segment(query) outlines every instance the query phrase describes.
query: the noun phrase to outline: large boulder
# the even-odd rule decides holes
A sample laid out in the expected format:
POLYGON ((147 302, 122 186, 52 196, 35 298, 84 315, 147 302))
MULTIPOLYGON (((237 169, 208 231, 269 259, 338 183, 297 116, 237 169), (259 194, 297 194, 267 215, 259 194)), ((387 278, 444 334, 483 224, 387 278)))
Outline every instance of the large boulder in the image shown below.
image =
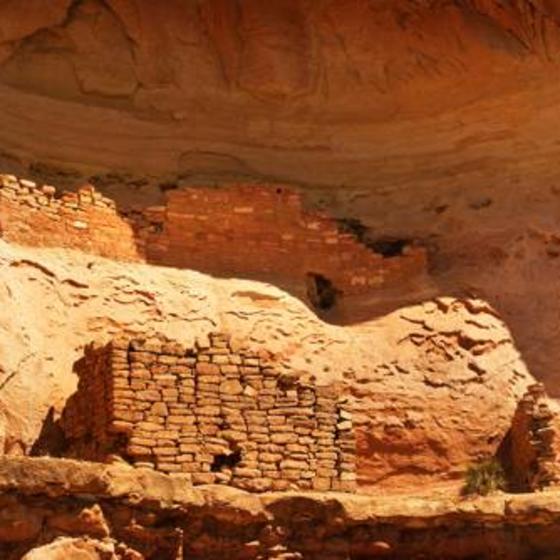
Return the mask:
MULTIPOLYGON (((0 363, 2 370, 0 401, 7 441, 12 442, 9 449, 38 452, 35 443, 55 420, 77 384, 72 364, 82 356, 84 345, 96 338, 104 342, 122 331, 148 334, 158 332, 187 344, 216 330, 233 333, 236 340, 273 353, 281 373, 314 377, 318 384, 336 383, 351 396, 358 443, 358 475, 362 488, 375 484, 396 486, 458 477, 468 463, 483 455, 495 453, 509 427, 517 402, 531 379, 507 328, 490 304, 473 298, 439 297, 420 304, 405 305, 352 325, 338 326, 322 322, 303 302, 268 284, 230 279, 220 280, 197 273, 135 264, 122 264, 74 252, 15 248, 0 242, 0 274, 3 280, 2 309, 0 313, 0 363)), ((41 453, 50 452, 47 439, 41 453)))

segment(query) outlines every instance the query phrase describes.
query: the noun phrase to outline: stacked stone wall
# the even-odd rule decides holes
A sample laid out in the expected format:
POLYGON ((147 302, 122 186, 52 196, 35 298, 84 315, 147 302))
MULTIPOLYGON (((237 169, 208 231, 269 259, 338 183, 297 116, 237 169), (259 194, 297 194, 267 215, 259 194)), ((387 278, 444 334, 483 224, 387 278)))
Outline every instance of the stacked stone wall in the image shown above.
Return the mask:
POLYGON ((533 491, 560 485, 560 418, 557 405, 546 396, 544 387, 540 382, 529 387, 519 404, 513 419, 510 433, 509 454, 506 461, 512 489, 518 491, 533 491))
POLYGON ((77 393, 70 400, 64 413, 62 425, 69 444, 69 455, 85 459, 105 460, 109 454, 118 454, 139 467, 153 468, 168 473, 188 474, 194 484, 220 483, 254 491, 295 489, 352 490, 355 485, 355 445, 351 413, 344 398, 338 396, 335 388, 315 386, 279 372, 268 359, 247 349, 232 347, 228 335, 212 334, 208 344, 200 342, 192 349, 161 338, 116 340, 101 349, 88 348, 83 368, 79 368, 80 379, 77 393))
POLYGON ((73 453, 80 458, 89 459, 97 459, 103 456, 105 450, 114 447, 114 437, 119 433, 113 431, 112 419, 112 407, 114 400, 113 392, 115 385, 111 372, 110 356, 105 346, 98 346, 91 344, 86 347, 84 355, 74 366, 74 370, 79 377, 79 391, 70 397, 64 410, 65 418, 64 424, 66 437, 73 442, 73 453))
POLYGON ((114 202, 103 196, 90 185, 84 186, 77 192, 62 193, 59 197, 55 188, 48 185, 38 185, 32 181, 20 180, 10 175, 0 175, 0 236, 8 241, 23 245, 42 247, 60 247, 74 249, 115 259, 128 261, 140 259, 136 246, 134 231, 129 222, 119 215, 114 202))
POLYGON ((231 185, 227 188, 187 188, 169 191, 166 206, 155 208, 139 222, 139 238, 149 260, 179 267, 192 268, 219 275, 227 274, 268 280, 279 279, 287 283, 300 282, 310 275, 319 275, 332 282, 334 289, 343 294, 365 293, 398 281, 403 281, 425 270, 425 250, 411 247, 401 256, 386 258, 360 242, 353 234, 341 231, 338 223, 327 215, 317 211, 311 212, 304 209, 299 194, 280 186, 231 185))
POLYGON ((278 283, 301 294, 315 291, 314 278, 324 278, 332 293, 329 297, 366 293, 376 289, 400 284, 425 272, 426 258, 424 249, 411 247, 403 255, 386 258, 360 242, 353 234, 341 232, 337 221, 322 213, 306 211, 298 194, 286 188, 272 185, 225 185, 219 188, 207 187, 187 188, 167 191, 165 205, 146 208, 123 215, 118 212, 114 202, 87 185, 74 192, 57 195, 55 188, 0 174, 0 236, 10 242, 31 246, 71 248, 119 260, 139 260, 161 265, 192 269, 220 276, 233 276, 278 283))

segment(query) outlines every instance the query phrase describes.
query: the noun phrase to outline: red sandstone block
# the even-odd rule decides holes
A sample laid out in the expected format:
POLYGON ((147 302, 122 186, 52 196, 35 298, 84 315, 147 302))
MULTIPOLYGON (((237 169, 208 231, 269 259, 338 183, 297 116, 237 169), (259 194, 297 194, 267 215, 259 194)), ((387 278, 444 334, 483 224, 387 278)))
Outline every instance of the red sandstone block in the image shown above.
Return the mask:
POLYGON ((181 377, 185 376, 188 377, 193 375, 193 371, 192 370, 189 366, 185 365, 174 365, 169 367, 168 372, 170 374, 174 375, 178 375, 181 377))
POLYGON ((179 449, 182 454, 194 454, 199 452, 200 450, 200 445, 197 443, 180 443, 179 445, 179 449))
POLYGON ((145 368, 143 368, 133 367, 130 371, 130 377, 133 379, 143 380, 147 380, 151 379, 151 374, 149 370, 145 368))
POLYGON ((219 434, 220 432, 220 428, 218 424, 214 425, 207 425, 199 426, 198 430, 201 435, 205 436, 215 436, 219 434))
POLYGON ((136 394, 136 398, 140 399, 140 400, 148 402, 153 402, 161 400, 161 396, 159 391, 151 390, 145 390, 143 391, 138 391, 136 394))
POLYGON ((272 480, 272 486, 273 490, 280 491, 284 491, 289 489, 290 485, 289 481, 282 479, 272 480))
POLYGON ((158 364, 162 364, 172 366, 177 364, 178 358, 177 356, 173 355, 158 355, 157 360, 158 364))
MULTIPOLYGON (((200 473, 201 469, 201 464, 197 462, 181 462, 180 464, 181 470, 182 472, 187 473, 200 473)), ((177 462, 179 463, 178 459, 177 462)))
POLYGON ((175 461, 180 464, 187 463, 191 463, 191 465, 194 461, 194 455, 192 454, 181 454, 176 457, 175 461))
POLYGON ((155 439, 151 438, 146 438, 134 436, 130 438, 129 445, 135 447, 133 446, 138 446, 142 447, 147 448, 155 447, 157 443, 155 439))
MULTIPOLYGON (((180 427, 181 431, 181 435, 185 435, 189 436, 196 435, 198 432, 198 428, 194 425, 181 425, 180 427)), ((178 426, 171 423, 168 426, 168 428, 174 428, 178 426)))
POLYGON ((169 369, 170 366, 163 364, 155 363, 150 367, 150 371, 153 377, 165 375, 168 373, 169 369))
POLYGON ((200 472, 196 473, 196 472, 192 474, 192 483, 196 485, 201 484, 201 485, 206 484, 214 484, 216 477, 215 473, 209 473, 211 472, 203 473, 200 472))
POLYGON ((202 407, 197 407, 196 412, 197 416, 219 416, 221 412, 221 408, 218 406, 200 406, 202 407))
POLYGON ((229 429, 220 431, 220 436, 229 441, 239 442, 243 442, 247 440, 247 436, 246 432, 242 431, 238 431, 229 429))
POLYGON ((201 374, 212 375, 220 375, 220 369, 218 365, 209 363, 201 362, 197 362, 195 370, 196 369, 197 373, 201 374))
POLYGON ((129 351, 129 358, 132 364, 138 363, 143 365, 148 366, 152 364, 157 360, 157 356, 153 354, 148 352, 136 351, 129 351))
POLYGON ((171 415, 167 417, 167 423, 171 424, 186 425, 195 425, 195 417, 192 415, 171 415))
POLYGON ((136 427, 140 430, 148 432, 154 432, 158 431, 162 429, 162 425, 158 422, 154 422, 142 421, 137 424, 136 427))

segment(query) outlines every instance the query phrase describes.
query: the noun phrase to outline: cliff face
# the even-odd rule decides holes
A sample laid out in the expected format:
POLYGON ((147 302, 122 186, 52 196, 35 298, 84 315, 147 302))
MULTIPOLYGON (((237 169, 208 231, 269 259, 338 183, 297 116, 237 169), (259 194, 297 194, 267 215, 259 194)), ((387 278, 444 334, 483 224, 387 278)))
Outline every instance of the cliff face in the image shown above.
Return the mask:
POLYGON ((30 160, 69 164, 80 169, 115 170, 171 176, 201 172, 265 175, 320 185, 377 188, 455 178, 465 186, 477 172, 493 183, 497 165, 510 176, 524 158, 523 171, 540 175, 539 154, 554 152, 553 135, 542 133, 554 111, 556 84, 551 78, 560 56, 559 13, 554 1, 521 0, 509 3, 492 0, 449 1, 279 0, 263 3, 255 0, 225 1, 174 0, 160 4, 144 0, 55 0, 47 7, 33 1, 22 14, 11 1, 0 2, 1 98, 5 108, 1 137, 4 150, 30 160), (538 109, 533 101, 539 91, 538 109), (58 141, 43 142, 45 136, 58 141))

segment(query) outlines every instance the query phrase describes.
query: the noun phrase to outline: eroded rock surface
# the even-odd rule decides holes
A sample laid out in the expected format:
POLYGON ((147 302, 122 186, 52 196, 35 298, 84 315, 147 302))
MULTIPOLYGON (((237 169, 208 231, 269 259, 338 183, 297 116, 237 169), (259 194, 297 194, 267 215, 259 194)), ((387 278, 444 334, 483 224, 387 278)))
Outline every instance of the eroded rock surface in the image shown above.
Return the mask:
MULTIPOLYGON (((0 454, 8 454, 0 462, 0 556, 10 559, 71 557, 137 560, 255 558, 279 560, 365 558, 474 558, 554 558, 559 547, 557 493, 458 502, 449 494, 468 464, 501 449, 519 400, 535 376, 553 397, 558 395, 560 271, 558 107, 559 101, 560 11, 554 0, 392 0, 207 0, 53 0, 49 2, 0 0, 0 170, 73 189, 91 181, 113 220, 90 213, 111 234, 94 240, 102 249, 81 253, 87 223, 72 216, 75 197, 60 201, 50 188, 13 218, 0 239, 0 454), (226 488, 190 488, 184 479, 123 466, 13 457, 60 453, 66 443, 56 421, 78 382, 72 368, 93 339, 105 344, 121 331, 130 336, 159 333, 186 345, 210 331, 224 331, 274 356, 278 370, 350 393, 357 444, 358 490, 368 495, 346 496, 296 493, 252 495, 226 488), (331 245, 356 237, 370 274, 373 260, 379 264, 379 291, 349 289, 357 275, 328 246, 315 261, 330 268, 313 271, 298 268, 308 253, 310 223, 300 215, 278 223, 273 235, 302 237, 298 251, 259 252, 254 273, 247 274, 253 259, 230 266, 227 242, 211 254, 200 241, 216 242, 215 231, 188 226, 188 205, 221 225, 230 215, 211 212, 215 206, 227 207, 218 189, 199 207, 195 186, 222 187, 228 182, 247 185, 282 184, 321 220, 321 241, 331 245), (320 307, 338 294, 330 279, 354 292, 331 313, 313 313, 301 278, 312 271, 311 293, 320 307), (27 217, 46 201, 73 217, 37 228, 27 217), (408 492, 422 484, 426 494, 442 490, 448 498, 377 498, 375 491, 408 492), (195 269, 221 277, 145 264, 114 262, 94 255, 143 261, 146 247, 156 251, 147 262, 195 269), (17 247, 19 232, 36 236, 47 249, 17 247), (141 217, 142 236, 123 217, 141 217), (261 256, 267 255, 270 275, 262 275, 261 256)), ((538 399, 521 405, 521 438, 547 460, 555 443, 538 399)), ((247 235, 237 242, 249 246, 254 239, 247 235)), ((355 252, 345 261, 359 267, 355 252)))
POLYGON ((9 454, 45 452, 35 441, 57 441, 51 426, 77 384, 72 365, 82 356, 84 346, 94 339, 106 341, 122 331, 133 334, 158 332, 188 345, 212 330, 224 330, 255 347, 273 353, 281 371, 313 376, 318 384, 344 383, 352 395, 358 444, 358 478, 362 487, 377 482, 394 487, 456 476, 480 454, 494 453, 507 431, 519 397, 531 379, 506 327, 488 304, 476 299, 441 298, 398 309, 376 319, 345 327, 324 323, 299 300, 270 285, 233 279, 219 280, 198 273, 127 263, 118 263, 76 252, 17 248, 0 242, 1 303, 0 392, 4 449, 9 454))

